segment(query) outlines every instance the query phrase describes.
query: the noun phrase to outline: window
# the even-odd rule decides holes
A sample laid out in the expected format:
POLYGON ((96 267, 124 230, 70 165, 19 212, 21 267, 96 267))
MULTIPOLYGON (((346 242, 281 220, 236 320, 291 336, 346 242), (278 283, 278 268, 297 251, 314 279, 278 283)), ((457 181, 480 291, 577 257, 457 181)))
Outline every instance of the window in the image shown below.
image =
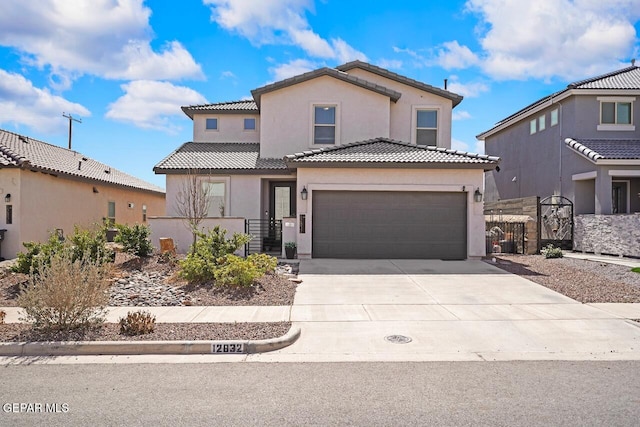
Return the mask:
POLYGON ((108 202, 107 224, 109 226, 114 226, 116 222, 116 206, 115 202, 111 201, 108 202))
POLYGON ((554 126, 558 124, 558 109, 555 109, 550 112, 550 126, 554 126))
POLYGON ((218 119, 216 118, 207 118, 206 121, 206 129, 209 130, 218 130, 218 119))
POLYGON ((537 121, 538 120, 534 119, 530 121, 530 133, 531 135, 536 133, 537 131, 537 121))
POLYGON ((7 225, 12 224, 12 205, 6 205, 6 220, 5 222, 7 225))
POLYGON ((438 124, 437 110, 417 110, 416 121, 416 144, 418 145, 437 146, 437 122, 438 124))
POLYGON ((543 115, 538 118, 538 127, 539 131, 543 131, 546 127, 546 119, 545 115, 543 115))
POLYGON ((336 144, 336 106, 314 106, 314 127, 313 144, 336 144))
POLYGON ((147 206, 143 204, 142 207, 142 221, 145 222, 147 221, 147 206))
POLYGON ((203 192, 207 192, 210 200, 209 206, 208 217, 223 217, 225 214, 225 182, 203 182, 203 192))
POLYGON ((252 131, 256 130, 256 119, 254 118, 245 118, 244 121, 244 130, 247 131, 247 130, 252 131))
POLYGON ((600 104, 600 123, 598 126, 598 130, 616 130, 631 131, 635 130, 635 126, 633 126, 633 102, 635 101, 635 97, 598 97, 600 104))

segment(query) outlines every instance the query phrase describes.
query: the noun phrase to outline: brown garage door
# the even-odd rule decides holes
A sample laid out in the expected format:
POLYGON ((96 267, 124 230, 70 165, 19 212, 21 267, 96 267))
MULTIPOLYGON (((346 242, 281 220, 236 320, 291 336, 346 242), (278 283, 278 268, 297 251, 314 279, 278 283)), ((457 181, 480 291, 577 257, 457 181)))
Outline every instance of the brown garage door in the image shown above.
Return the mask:
POLYGON ((467 242, 466 193, 430 192, 341 191, 313 191, 312 256, 318 258, 425 259, 465 259, 467 255, 467 242))

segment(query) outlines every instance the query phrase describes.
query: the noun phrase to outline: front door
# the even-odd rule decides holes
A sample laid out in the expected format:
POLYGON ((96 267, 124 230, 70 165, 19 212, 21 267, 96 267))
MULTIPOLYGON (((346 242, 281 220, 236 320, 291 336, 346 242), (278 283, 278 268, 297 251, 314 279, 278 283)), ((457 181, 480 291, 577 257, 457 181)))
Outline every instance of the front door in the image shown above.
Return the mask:
POLYGON ((270 204, 269 217, 270 219, 281 220, 285 217, 296 217, 296 182, 270 182, 270 204))
POLYGON ((612 181, 612 214, 619 214, 628 213, 628 202, 629 181, 612 181))

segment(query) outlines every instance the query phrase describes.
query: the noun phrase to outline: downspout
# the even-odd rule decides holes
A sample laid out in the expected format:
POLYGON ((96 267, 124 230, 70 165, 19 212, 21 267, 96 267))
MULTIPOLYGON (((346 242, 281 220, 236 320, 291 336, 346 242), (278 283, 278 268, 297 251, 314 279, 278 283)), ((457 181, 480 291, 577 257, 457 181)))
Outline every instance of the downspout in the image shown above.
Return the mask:
MULTIPOLYGON (((558 115, 559 127, 560 138, 559 151, 559 190, 560 196, 563 196, 563 183, 562 179, 563 173, 563 162, 562 158, 564 142, 563 143, 562 126, 563 121, 562 118, 562 105, 560 102, 559 107, 558 115)), ((552 103, 553 106, 553 100, 552 103)))

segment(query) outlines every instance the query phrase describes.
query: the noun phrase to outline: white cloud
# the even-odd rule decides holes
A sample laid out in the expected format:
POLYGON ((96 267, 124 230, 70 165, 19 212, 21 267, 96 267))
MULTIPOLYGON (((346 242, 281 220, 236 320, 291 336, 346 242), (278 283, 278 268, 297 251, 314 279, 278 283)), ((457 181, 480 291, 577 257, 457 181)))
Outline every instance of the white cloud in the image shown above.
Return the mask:
POLYGON ((308 60, 302 59, 296 59, 284 64, 280 64, 274 67, 269 68, 269 72, 273 75, 274 81, 278 81, 308 72, 318 68, 318 64, 308 60))
POLYGON ((398 70, 402 69, 403 65, 403 63, 401 60, 385 59, 384 58, 377 61, 376 65, 383 68, 388 69, 393 69, 398 70))
POLYGON ((469 98, 476 97, 485 92, 489 91, 489 87, 484 83, 480 82, 466 83, 462 83, 459 81, 457 76, 451 76, 448 85, 447 90, 463 96, 469 98))
POLYGON ((34 87, 31 81, 19 74, 11 73, 0 69, 0 124, 24 125, 41 132, 62 132, 66 127, 66 120, 60 115, 64 112, 77 116, 89 116, 92 114, 84 106, 67 100, 59 96, 53 95, 47 90, 34 87))
POLYGON ((470 113, 464 110, 454 110, 452 114, 452 119, 453 121, 457 121, 471 119, 472 117, 470 113))
POLYGON ((203 0, 204 4, 210 6, 212 13, 211 19, 227 30, 235 31, 255 44, 259 45, 268 44, 285 44, 298 46, 308 55, 315 58, 332 59, 342 62, 346 62, 357 59, 366 60, 366 56, 361 52, 355 49, 339 38, 334 38, 327 40, 314 32, 305 16, 306 11, 313 13, 313 0, 203 0))
POLYGON ((199 93, 189 88, 181 86, 176 86, 168 82, 164 82, 144 80, 140 80, 121 85, 125 94, 110 105, 105 117, 112 119, 130 123, 140 128, 161 130, 173 134, 181 129, 173 123, 173 116, 183 116, 180 106, 185 105, 195 105, 207 103, 206 99, 199 93))
POLYGON ((150 45, 154 33, 149 25, 150 9, 144 6, 142 0, 77 0, 72 2, 60 0, 42 0, 35 2, 20 0, 3 0, 0 18, 0 45, 14 47, 21 52, 26 63, 40 68, 49 67, 52 75, 52 86, 61 89, 68 88, 71 80, 81 74, 91 74, 101 77, 117 79, 178 79, 188 77, 199 78, 203 76, 201 68, 186 49, 177 41, 167 42, 157 53, 150 45))
POLYGON ((516 79, 539 78, 546 79, 557 77, 568 80, 590 76, 622 66, 618 60, 627 58, 637 50, 637 37, 634 24, 640 17, 640 0, 539 0, 528 2, 501 0, 468 0, 465 8, 481 17, 480 43, 482 47, 482 68, 490 76, 497 79, 516 79))
POLYGON ((479 59, 476 54, 471 51, 467 46, 462 46, 456 41, 444 42, 437 50, 435 62, 443 68, 448 70, 451 69, 459 69, 468 67, 479 63, 479 59))
POLYGON ((484 154, 484 141, 476 141, 472 144, 459 140, 455 138, 452 138, 452 142, 451 147, 452 149, 467 152, 478 154, 484 154))

